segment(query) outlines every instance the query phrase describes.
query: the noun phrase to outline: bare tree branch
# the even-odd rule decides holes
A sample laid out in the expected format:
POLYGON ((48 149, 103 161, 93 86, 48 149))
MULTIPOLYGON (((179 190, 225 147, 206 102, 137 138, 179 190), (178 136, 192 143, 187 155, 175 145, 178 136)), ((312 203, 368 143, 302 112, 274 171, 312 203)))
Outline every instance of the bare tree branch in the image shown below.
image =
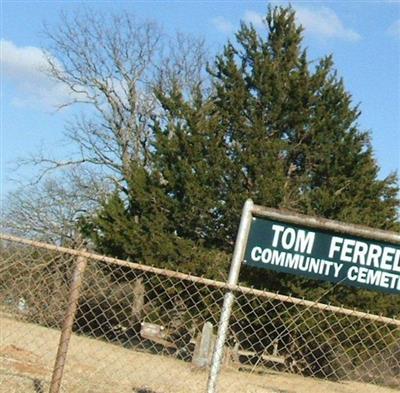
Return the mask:
POLYGON ((106 181, 97 173, 81 169, 72 171, 61 177, 46 179, 43 183, 20 188, 13 192, 9 193, 4 201, 1 220, 2 224, 2 230, 16 234, 38 239, 65 244, 74 241, 77 235, 77 223, 80 217, 91 213, 97 209, 100 201, 105 199, 112 188, 111 180, 106 181))
POLYGON ((89 122, 81 119, 77 121, 71 133, 71 127, 67 135, 81 145, 82 161, 102 164, 115 170, 120 170, 123 179, 128 176, 131 160, 143 162, 151 141, 149 123, 156 106, 156 102, 152 93, 148 88, 152 83, 153 72, 160 49, 162 35, 160 28, 152 22, 138 22, 132 15, 125 13, 106 17, 102 14, 83 12, 71 16, 63 15, 62 20, 57 29, 46 28, 45 34, 50 44, 46 52, 48 65, 47 72, 50 77, 66 86, 70 91, 72 99, 62 107, 78 104, 89 105, 94 116, 89 122), (103 147, 111 154, 104 153, 103 147))

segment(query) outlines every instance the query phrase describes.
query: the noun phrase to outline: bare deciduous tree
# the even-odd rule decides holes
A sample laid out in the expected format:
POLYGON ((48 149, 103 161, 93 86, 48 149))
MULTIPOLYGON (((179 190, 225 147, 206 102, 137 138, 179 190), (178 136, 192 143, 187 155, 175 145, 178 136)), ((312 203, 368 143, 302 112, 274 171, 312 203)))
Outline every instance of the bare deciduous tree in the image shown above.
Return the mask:
POLYGON ((70 99, 58 108, 77 107, 79 113, 65 126, 65 137, 70 146, 64 158, 54 157, 49 149, 43 149, 19 160, 18 167, 36 165, 39 169, 39 176, 33 179, 28 193, 26 186, 16 191, 7 198, 3 215, 11 219, 5 221, 18 232, 38 236, 54 234, 57 239, 70 237, 74 229, 75 218, 78 212, 92 211, 111 185, 122 191, 126 191, 132 161, 149 169, 152 138, 151 124, 155 117, 162 117, 162 111, 154 92, 154 87, 168 89, 176 82, 189 92, 195 86, 204 85, 204 72, 207 58, 204 41, 181 34, 173 38, 167 37, 156 23, 149 21, 140 21, 131 14, 123 12, 111 16, 87 10, 69 15, 62 14, 57 26, 45 27, 44 35, 48 44, 45 53, 48 65, 42 70, 51 78, 65 87, 70 99), (61 179, 57 174, 63 172, 61 179))
POLYGON ((66 125, 66 138, 76 147, 74 155, 63 160, 55 159, 47 152, 35 153, 27 160, 20 162, 42 166, 41 178, 50 171, 60 167, 82 165, 106 168, 107 172, 114 182, 123 188, 124 181, 128 178, 132 160, 147 167, 152 138, 151 124, 153 117, 161 115, 161 109, 157 102, 154 92, 155 85, 166 89, 170 87, 172 82, 178 83, 189 91, 196 85, 204 84, 204 72, 207 58, 204 41, 179 33, 172 39, 164 35, 155 23, 147 21, 141 22, 128 12, 107 16, 86 11, 69 16, 63 14, 59 24, 55 29, 46 27, 45 35, 49 44, 45 52, 48 65, 44 71, 54 80, 64 85, 69 92, 70 100, 58 108, 80 105, 81 113, 66 125))
POLYGON ((82 168, 78 171, 76 170, 70 171, 62 176, 49 178, 40 183, 21 187, 8 194, 5 203, 5 208, 2 212, 2 230, 18 235, 28 236, 35 239, 54 242, 58 244, 69 244, 75 241, 77 237, 77 224, 80 217, 93 211, 98 207, 99 203, 110 191, 111 184, 107 185, 102 179, 98 179, 96 173, 90 173, 82 168))
MULTIPOLYGON (((83 163, 104 166, 113 172, 118 182, 128 176, 130 159, 146 163, 150 139, 149 122, 156 105, 151 89, 154 68, 160 48, 161 32, 159 27, 151 22, 140 23, 131 15, 124 13, 108 16, 86 12, 70 17, 64 14, 56 29, 45 29, 46 35, 50 44, 47 51, 48 73, 51 78, 67 86, 71 94, 71 100, 64 105, 86 104, 85 112, 67 126, 67 136, 79 149, 80 157, 68 162, 83 163)), ((42 163, 56 164, 41 156, 42 163)))

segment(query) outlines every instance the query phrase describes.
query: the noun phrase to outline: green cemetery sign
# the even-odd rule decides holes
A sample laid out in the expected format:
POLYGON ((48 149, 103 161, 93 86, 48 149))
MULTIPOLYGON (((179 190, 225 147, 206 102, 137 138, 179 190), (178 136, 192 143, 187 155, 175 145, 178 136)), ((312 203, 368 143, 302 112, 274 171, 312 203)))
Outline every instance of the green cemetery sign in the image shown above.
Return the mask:
POLYGON ((393 233, 326 220, 322 220, 310 217, 283 213, 277 210, 254 206, 244 256, 244 263, 249 266, 267 269, 304 276, 309 278, 322 280, 396 294, 400 294, 400 235, 393 233))
MULTIPOLYGON (((234 249, 227 284, 233 288, 237 285, 241 267, 243 263, 249 266, 268 269, 307 277, 395 294, 400 294, 400 234, 362 226, 354 225, 257 206, 249 198, 244 205, 234 249)), ((214 393, 220 369, 227 332, 234 299, 234 291, 231 289, 225 293, 208 382, 208 393, 214 393)))

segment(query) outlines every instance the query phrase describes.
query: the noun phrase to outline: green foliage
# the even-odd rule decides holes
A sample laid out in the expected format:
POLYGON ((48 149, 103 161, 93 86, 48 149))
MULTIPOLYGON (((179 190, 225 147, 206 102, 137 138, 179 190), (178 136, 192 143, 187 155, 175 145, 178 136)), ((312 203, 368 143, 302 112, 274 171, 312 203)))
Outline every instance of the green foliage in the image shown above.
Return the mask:
POLYGON ((115 193, 108 199, 103 204, 97 215, 86 219, 81 222, 82 232, 93 241, 99 252, 141 263, 203 275, 220 279, 224 278, 224 271, 228 261, 228 255, 216 249, 205 248, 201 241, 192 240, 184 237, 178 233, 173 220, 174 207, 163 189, 159 184, 159 179, 139 166, 133 166, 129 183, 129 193, 125 197, 115 193))
MULTIPOLYGON (((293 8, 270 7, 265 19, 266 33, 261 34, 251 25, 242 24, 234 43, 228 42, 209 70, 212 80, 212 94, 205 97, 200 83, 185 93, 177 80, 168 91, 160 86, 155 91, 162 109, 162 115, 154 114, 154 141, 150 166, 145 168, 133 163, 126 193, 111 195, 96 216, 88 218, 83 227, 101 252, 159 266, 175 268, 220 278, 228 269, 228 256, 232 251, 242 205, 249 196, 259 205, 288 209, 307 214, 386 229, 399 230, 397 210, 399 206, 397 178, 393 174, 380 181, 368 134, 360 130, 357 122, 360 112, 335 71, 332 57, 328 56, 315 62, 308 61, 307 51, 302 48, 302 28, 295 25, 295 14, 293 8)), ((398 314, 399 306, 393 297, 327 284, 272 272, 243 269, 241 279, 249 284, 301 296, 398 314)))

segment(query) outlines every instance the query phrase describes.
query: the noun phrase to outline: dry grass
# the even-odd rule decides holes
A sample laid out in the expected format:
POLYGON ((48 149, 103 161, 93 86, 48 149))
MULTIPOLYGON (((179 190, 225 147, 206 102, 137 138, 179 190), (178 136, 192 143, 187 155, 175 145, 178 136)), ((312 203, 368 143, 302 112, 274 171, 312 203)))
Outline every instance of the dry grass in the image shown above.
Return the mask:
MULTIPOLYGON (((190 364, 173 358, 153 355, 127 349, 101 341, 74 335, 72 338, 66 368, 62 391, 70 393, 135 393, 204 393, 208 373, 192 369, 190 364)), ((47 393, 59 336, 58 331, 14 320, 3 316, 0 320, 1 337, 0 350, 0 393, 22 392, 47 393)), ((273 372, 258 376, 232 370, 223 370, 219 383, 219 393, 313 393, 392 393, 396 390, 353 382, 337 383, 313 379, 290 374, 273 372)))

